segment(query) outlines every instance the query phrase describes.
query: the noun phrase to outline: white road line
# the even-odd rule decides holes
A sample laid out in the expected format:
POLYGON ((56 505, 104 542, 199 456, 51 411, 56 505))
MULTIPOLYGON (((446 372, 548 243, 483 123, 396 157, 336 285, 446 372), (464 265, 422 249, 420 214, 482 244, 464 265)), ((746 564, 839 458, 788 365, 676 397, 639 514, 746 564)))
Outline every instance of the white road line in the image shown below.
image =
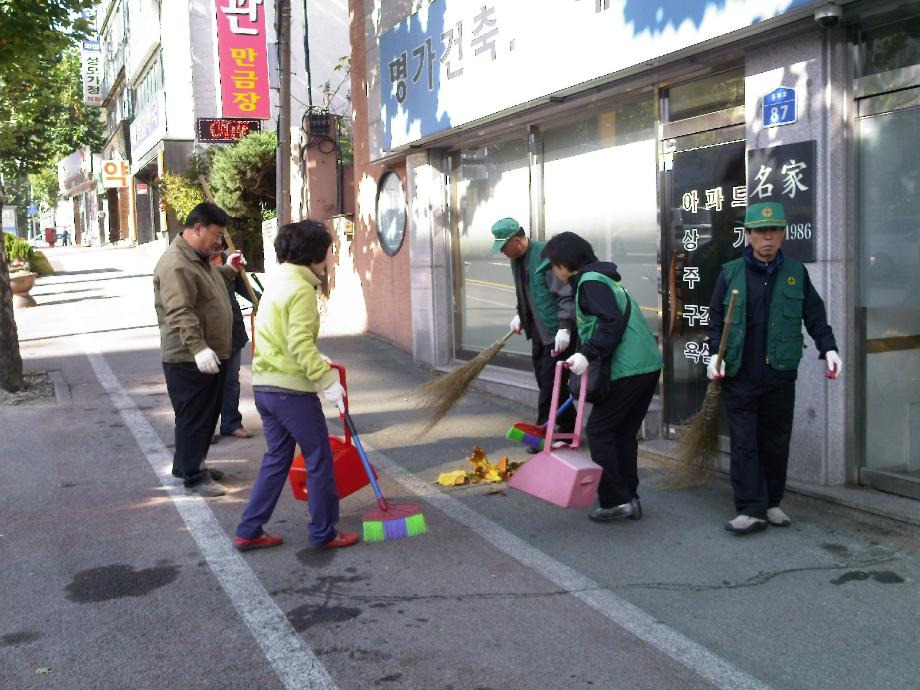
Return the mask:
POLYGON ((362 438, 362 444, 372 458, 372 463, 392 477, 409 491, 420 496, 457 522, 472 530, 501 551, 570 593, 621 627, 698 674, 718 687, 728 690, 767 690, 769 686, 751 676, 682 634, 661 623, 641 609, 617 596, 601 585, 527 543, 501 526, 411 473, 385 454, 375 450, 362 438))
POLYGON ((101 352, 90 337, 82 334, 79 339, 99 381, 157 475, 213 572, 284 686, 291 690, 334 690, 336 686, 323 665, 272 599, 243 558, 237 553, 228 537, 204 499, 188 494, 171 474, 172 457, 160 438, 120 384, 101 352))

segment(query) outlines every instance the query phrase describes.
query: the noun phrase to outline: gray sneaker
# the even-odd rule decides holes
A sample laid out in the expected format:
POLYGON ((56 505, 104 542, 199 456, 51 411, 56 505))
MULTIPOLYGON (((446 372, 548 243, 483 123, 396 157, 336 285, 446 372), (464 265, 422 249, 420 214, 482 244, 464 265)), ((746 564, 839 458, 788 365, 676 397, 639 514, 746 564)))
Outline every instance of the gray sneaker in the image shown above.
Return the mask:
POLYGON ((740 513, 737 517, 725 524, 725 530, 729 531, 737 535, 744 535, 762 531, 767 529, 767 521, 764 519, 751 517, 740 513))
POLYGON ((635 498, 631 501, 633 508, 633 515, 630 516, 630 519, 637 520, 641 519, 642 515, 642 507, 639 498, 635 498))
POLYGON ((218 497, 227 494, 227 489, 222 485, 213 480, 207 473, 204 478, 199 482, 193 485, 186 487, 188 492, 197 494, 202 497, 218 497))
POLYGON ((636 498, 631 501, 620 505, 607 508, 598 507, 589 513, 589 519, 598 522, 606 522, 621 519, 629 519, 638 520, 641 516, 641 506, 636 498))
POLYGON ((778 506, 767 509, 767 520, 770 525, 777 527, 789 527, 791 524, 791 519, 778 506))

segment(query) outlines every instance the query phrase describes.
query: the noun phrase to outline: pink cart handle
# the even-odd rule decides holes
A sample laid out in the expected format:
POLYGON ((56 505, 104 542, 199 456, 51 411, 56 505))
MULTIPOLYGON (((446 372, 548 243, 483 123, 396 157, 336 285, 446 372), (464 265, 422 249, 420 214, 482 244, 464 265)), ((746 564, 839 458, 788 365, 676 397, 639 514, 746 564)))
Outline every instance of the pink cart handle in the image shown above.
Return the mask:
POLYGON ((581 375, 580 392, 577 399, 575 429, 573 433, 556 433, 555 428, 555 421, 557 413, 559 395, 563 368, 569 368, 565 361, 558 361, 556 364, 551 405, 548 418, 553 423, 547 423, 544 450, 551 450, 554 440, 569 441, 572 448, 579 448, 587 387, 587 375, 581 375))

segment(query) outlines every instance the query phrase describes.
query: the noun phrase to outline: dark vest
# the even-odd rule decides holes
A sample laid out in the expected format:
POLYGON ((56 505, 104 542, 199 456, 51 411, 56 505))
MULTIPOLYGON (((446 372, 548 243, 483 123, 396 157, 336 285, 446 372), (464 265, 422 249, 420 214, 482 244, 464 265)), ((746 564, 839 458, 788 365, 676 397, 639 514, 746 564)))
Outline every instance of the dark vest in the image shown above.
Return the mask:
MULTIPOLYGON (((779 371, 795 371, 802 357, 804 344, 802 325, 804 309, 804 265, 795 259, 784 258, 783 263, 778 267, 770 302, 767 329, 767 365, 779 371)), ((727 288, 723 306, 726 316, 732 290, 737 289, 738 293, 728 339, 725 357, 727 376, 734 376, 740 369, 746 329, 747 268, 743 257, 727 263, 723 266, 723 273, 727 288)))
MULTIPOLYGON (((546 281, 546 272, 550 270, 550 262, 541 258, 545 242, 530 240, 526 267, 530 292, 535 311, 534 318, 539 320, 545 332, 553 336, 558 329, 558 297, 549 290, 546 281)), ((518 274, 518 263, 514 260, 511 265, 516 285, 523 286, 522 278, 518 274)), ((526 304, 526 296, 521 293, 521 298, 526 304)))
POLYGON ((627 300, 631 303, 630 316, 621 341, 614 353, 611 363, 611 381, 660 370, 662 366, 662 358, 655 338, 647 324, 638 304, 621 285, 602 273, 590 271, 580 277, 575 297, 576 319, 579 342, 584 343, 591 339, 597 327, 598 318, 593 315, 584 314, 581 309, 578 294, 583 283, 592 280, 604 283, 612 290, 621 312, 626 313, 627 300))

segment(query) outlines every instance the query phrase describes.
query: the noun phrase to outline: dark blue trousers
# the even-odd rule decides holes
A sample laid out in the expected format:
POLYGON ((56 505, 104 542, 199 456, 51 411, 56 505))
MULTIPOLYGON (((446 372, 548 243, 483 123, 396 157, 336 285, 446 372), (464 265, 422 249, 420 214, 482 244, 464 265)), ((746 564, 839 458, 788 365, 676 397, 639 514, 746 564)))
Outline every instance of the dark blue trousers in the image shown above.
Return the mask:
POLYGON ((241 349, 237 349, 232 354, 226 365, 226 377, 224 385, 221 412, 220 435, 229 435, 237 429, 242 428, 243 424, 242 416, 239 411, 240 389, 240 381, 239 377, 241 362, 241 349))
POLYGON ((309 542, 315 545, 324 544, 336 536, 335 526, 339 519, 339 502, 333 471, 333 460, 326 423, 319 398, 315 393, 293 394, 255 391, 255 403, 261 417, 267 448, 247 506, 236 531, 237 536, 248 539, 257 538, 263 534, 263 526, 270 518, 283 489, 294 457, 295 443, 299 446, 304 457, 307 474, 308 505, 311 518, 309 524, 309 542))
POLYGON ((783 498, 787 472, 790 442, 795 408, 795 380, 777 381, 765 383, 755 382, 736 377, 723 381, 723 398, 730 427, 731 455, 730 473, 737 513, 764 519, 769 508, 778 506, 783 498))

